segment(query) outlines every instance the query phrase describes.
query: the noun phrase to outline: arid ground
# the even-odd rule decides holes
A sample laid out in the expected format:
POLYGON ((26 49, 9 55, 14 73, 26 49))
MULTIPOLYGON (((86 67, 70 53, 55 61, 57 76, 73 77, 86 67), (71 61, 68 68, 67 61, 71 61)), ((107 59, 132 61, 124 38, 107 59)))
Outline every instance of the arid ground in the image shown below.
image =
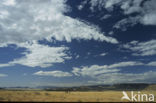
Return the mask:
MULTIPOLYGON (((33 101, 50 102, 48 101, 55 102, 121 102, 121 97, 123 96, 122 91, 110 91, 92 92, 93 91, 87 92, 66 92, 62 91, 58 92, 54 91, 33 91, 35 90, 20 91, 2 90, 0 90, 0 101, 33 101)), ((156 94, 156 91, 141 91, 141 93, 151 93, 156 94)), ((128 95, 130 92, 127 91, 128 95)))

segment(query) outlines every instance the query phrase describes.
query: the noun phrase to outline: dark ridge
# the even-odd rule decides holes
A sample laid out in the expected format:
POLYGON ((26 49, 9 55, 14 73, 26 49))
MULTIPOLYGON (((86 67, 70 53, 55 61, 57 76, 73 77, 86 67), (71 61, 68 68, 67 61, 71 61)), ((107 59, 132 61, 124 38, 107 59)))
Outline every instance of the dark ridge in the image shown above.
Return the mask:
POLYGON ((128 90, 132 90, 135 91, 140 90, 138 91, 143 90, 149 86, 153 84, 138 83, 132 83, 134 84, 130 83, 124 83, 126 84, 121 84, 107 85, 101 85, 87 86, 72 87, 56 87, 58 88, 54 87, 42 88, 43 90, 50 91, 102 91, 113 90, 117 91, 126 90, 130 91, 128 90))
POLYGON ((37 89, 38 90, 53 91, 67 91, 65 92, 74 91, 106 91, 110 90, 117 91, 134 91, 149 90, 155 90, 156 88, 156 84, 152 84, 140 83, 121 83, 121 84, 105 85, 97 85, 85 86, 69 87, 65 87, 49 86, 39 86, 35 88, 25 87, 0 87, 0 90, 33 90, 37 89))

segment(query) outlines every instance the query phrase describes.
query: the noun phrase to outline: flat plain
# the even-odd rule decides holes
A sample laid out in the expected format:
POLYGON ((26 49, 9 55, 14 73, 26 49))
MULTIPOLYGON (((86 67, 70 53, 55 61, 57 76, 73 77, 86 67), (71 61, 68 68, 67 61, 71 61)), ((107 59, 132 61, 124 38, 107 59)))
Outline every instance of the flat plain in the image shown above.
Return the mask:
MULTIPOLYGON (((123 96, 122 91, 87 91, 89 92, 83 91, 72 91, 68 92, 62 91, 49 91, 31 90, 0 90, 0 101, 21 101, 26 102, 24 101, 30 102, 34 101, 35 102, 123 102, 125 101, 121 101, 121 97, 123 96)), ((156 94, 156 91, 144 90, 140 92, 143 93, 151 93, 156 94)), ((130 91, 127 91, 128 95, 130 95, 130 91)), ((137 91, 136 92, 137 94, 137 91)), ((155 99, 156 101, 156 98, 155 99)))

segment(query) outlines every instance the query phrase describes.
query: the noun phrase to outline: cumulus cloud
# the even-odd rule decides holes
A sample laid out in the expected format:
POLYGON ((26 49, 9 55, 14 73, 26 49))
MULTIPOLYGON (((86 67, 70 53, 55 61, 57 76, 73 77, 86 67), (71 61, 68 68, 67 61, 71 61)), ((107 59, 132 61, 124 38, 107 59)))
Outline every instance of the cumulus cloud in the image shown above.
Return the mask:
POLYGON ((146 25, 156 25, 156 6, 155 5, 156 1, 154 0, 149 0, 151 1, 147 1, 144 5, 143 15, 145 15, 141 18, 141 22, 146 25))
POLYGON ((60 77, 68 77, 72 76, 72 74, 67 72, 59 71, 39 71, 35 73, 34 74, 34 75, 43 76, 47 76, 60 77))
POLYGON ((156 55, 156 40, 154 39, 149 41, 144 42, 132 41, 128 43, 123 45, 122 47, 130 50, 134 52, 133 54, 132 52, 132 55, 137 56, 149 56, 156 55))
POLYGON ((81 2, 80 6, 79 4, 77 8, 79 9, 77 10, 82 10, 85 5, 86 5, 87 1, 82 1, 84 2, 81 2))
MULTIPOLYGON (((118 7, 122 10, 122 14, 127 16, 125 18, 117 22, 114 26, 115 27, 121 29, 126 30, 126 28, 130 26, 134 26, 135 24, 140 23, 144 25, 156 25, 156 5, 155 7, 156 1, 154 0, 146 0, 148 1, 140 0, 84 0, 87 1, 90 5, 90 10, 93 12, 97 11, 95 10, 100 10, 105 9, 109 11, 110 12, 115 11, 114 6, 118 7), (133 15, 131 18, 131 14, 134 14, 134 13, 136 14, 135 16, 133 15)), ((84 4, 83 7, 85 6, 84 4)))
POLYGON ((0 5, 0 32, 1 36, 0 41, 0 45, 9 44, 17 44, 17 45, 22 42, 31 41, 36 40, 36 41, 44 39, 51 41, 52 37, 59 41, 63 41, 64 40, 70 43, 72 39, 81 39, 88 40, 92 39, 102 41, 106 41, 111 43, 115 43, 119 42, 114 38, 105 36, 100 30, 97 26, 80 21, 81 20, 74 19, 68 16, 66 16, 63 14, 70 11, 70 10, 68 6, 66 4, 66 0, 43 0, 45 1, 39 0, 10 0, 12 1, 8 0, 7 1, 3 0, 1 4, 0 5))
POLYGON ((138 13, 138 15, 132 18, 134 19, 130 21, 133 23, 137 21, 136 20, 142 24, 145 25, 156 25, 156 18, 155 20, 156 16, 156 8, 155 4, 156 2, 155 0, 151 0, 144 2, 142 1, 144 0, 132 0, 125 2, 121 4, 121 9, 123 9, 125 15, 128 15, 134 13, 138 13))
POLYGON ((33 45, 27 45, 26 47, 28 50, 29 51, 25 53, 26 55, 26 56, 19 59, 15 59, 12 63, 19 64, 32 67, 40 66, 41 67, 48 67, 53 65, 53 63, 63 63, 65 59, 70 59, 72 58, 68 56, 65 51, 69 49, 66 47, 51 47, 47 45, 31 44, 33 45))
POLYGON ((15 0, 1 0, 3 1, 3 5, 10 6, 14 6, 16 4, 15 0))
POLYGON ((0 67, 3 67, 12 66, 16 64, 18 64, 30 67, 36 67, 38 66, 43 68, 52 66, 55 63, 62 63, 66 60, 71 59, 71 57, 67 55, 66 51, 70 48, 64 47, 51 47, 47 45, 41 45, 37 43, 29 44, 30 43, 25 43, 20 45, 19 46, 27 48, 27 50, 28 51, 24 52, 25 56, 18 59, 14 59, 14 60, 9 62, 9 63, 4 64, 0 64, 0 67))
POLYGON ((91 39, 99 41, 105 41, 111 43, 118 43, 118 42, 115 38, 111 37, 105 36, 103 32, 101 32, 99 27, 95 25, 76 19, 67 16, 63 14, 70 11, 70 7, 66 4, 66 0, 2 0, 2 2, 0 5, 0 47, 7 47, 9 43, 10 44, 14 44, 18 46, 19 47, 26 48, 27 50, 24 57, 16 59, 15 60, 5 64, 0 64, 1 66, 0 67, 3 67, 12 66, 16 64, 19 64, 31 67, 35 67, 38 66, 43 67, 47 67, 52 66, 53 63, 60 63, 64 62, 65 59, 70 59, 70 57, 64 52, 68 50, 68 48, 66 47, 51 47, 46 45, 42 45, 38 43, 36 43, 40 40, 46 40, 50 42, 53 42, 53 40, 70 42, 74 39, 78 40, 80 39, 87 40, 91 40, 91 39))
POLYGON ((118 6, 122 9, 124 10, 125 14, 129 14, 135 12, 139 12, 141 8, 140 5, 143 0, 136 0, 138 1, 130 0, 125 0, 127 1, 123 0, 85 0, 88 1, 91 6, 90 8, 93 13, 96 9, 97 8, 99 9, 97 10, 102 10, 104 8, 108 10, 108 11, 112 11, 114 10, 114 6, 118 6))

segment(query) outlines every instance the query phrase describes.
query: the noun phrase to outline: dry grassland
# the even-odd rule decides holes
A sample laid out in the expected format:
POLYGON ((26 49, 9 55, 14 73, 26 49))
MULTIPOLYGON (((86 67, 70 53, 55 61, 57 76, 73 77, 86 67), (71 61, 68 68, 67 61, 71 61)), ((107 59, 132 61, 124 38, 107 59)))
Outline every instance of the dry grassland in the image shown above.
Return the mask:
MULTIPOLYGON (((110 91, 94 92, 64 92, 46 91, 16 91, 0 90, 0 101, 33 101, 38 102, 36 101, 47 102, 121 102, 121 98, 123 95, 122 96, 122 91, 110 91)), ((140 91, 143 93, 151 93, 156 94, 156 91, 140 91)))

